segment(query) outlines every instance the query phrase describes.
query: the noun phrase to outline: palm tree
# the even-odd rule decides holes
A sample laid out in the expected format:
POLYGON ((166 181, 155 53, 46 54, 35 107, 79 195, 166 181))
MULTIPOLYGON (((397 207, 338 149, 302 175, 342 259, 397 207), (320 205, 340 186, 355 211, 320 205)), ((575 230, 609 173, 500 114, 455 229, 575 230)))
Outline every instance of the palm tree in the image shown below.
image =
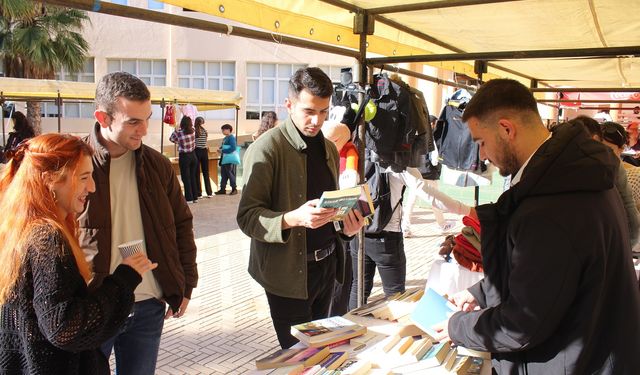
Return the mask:
MULTIPOLYGON (((18 78, 47 79, 54 79, 56 72, 63 68, 72 73, 81 71, 88 52, 88 44, 81 34, 83 22, 89 19, 86 12, 74 9, 51 6, 28 0, 0 0, 0 58, 3 62, 6 76, 18 78)), ((34 129, 36 135, 41 133, 40 118, 40 102, 30 101, 27 104, 27 115, 34 129)))

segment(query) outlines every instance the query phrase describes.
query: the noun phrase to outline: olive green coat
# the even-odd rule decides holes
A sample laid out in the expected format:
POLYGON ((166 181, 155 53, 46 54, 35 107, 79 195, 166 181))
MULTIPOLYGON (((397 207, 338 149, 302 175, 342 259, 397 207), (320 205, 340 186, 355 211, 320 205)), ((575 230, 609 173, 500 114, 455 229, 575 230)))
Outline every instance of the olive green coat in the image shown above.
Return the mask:
MULTIPOLYGON (((283 297, 302 299, 307 299, 307 266, 306 231, 305 227, 296 227, 286 230, 282 230, 282 219, 284 214, 299 207, 307 201, 306 190, 307 183, 305 143, 289 117, 283 124, 261 135, 246 151, 243 163, 244 169, 243 174, 244 184, 237 214, 237 221, 241 230, 251 238, 250 256, 248 270, 251 276, 268 292, 283 297)), ((337 187, 339 156, 335 147, 331 142, 325 139, 326 161, 337 187)), ((338 258, 337 273, 336 279, 342 283, 344 276, 344 251, 341 241, 336 241, 338 258)))

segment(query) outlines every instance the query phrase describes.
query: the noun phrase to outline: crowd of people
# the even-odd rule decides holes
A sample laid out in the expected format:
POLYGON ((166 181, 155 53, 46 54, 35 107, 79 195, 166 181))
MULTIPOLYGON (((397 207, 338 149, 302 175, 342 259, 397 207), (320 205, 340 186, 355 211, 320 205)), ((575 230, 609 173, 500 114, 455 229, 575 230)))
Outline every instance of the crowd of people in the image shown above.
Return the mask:
MULTIPOLYGON (((331 221, 337 209, 319 207, 321 193, 362 183, 355 172, 358 159, 349 129, 339 124, 325 124, 333 91, 332 81, 317 67, 298 69, 290 79, 285 106, 289 116, 278 126, 275 112, 263 113, 261 126, 245 154, 242 192, 237 213, 237 225, 251 240, 248 272, 264 289, 277 339, 283 349, 299 342, 289 331, 292 325, 344 313, 357 305, 354 276, 358 259, 358 233, 365 227, 365 302, 371 292, 376 269, 386 296, 405 291, 406 266, 403 239, 411 228, 403 225, 403 187, 428 192, 424 199, 440 210, 473 216, 481 225, 483 280, 449 299, 460 310, 435 328, 437 339, 491 353, 494 372, 541 374, 564 373, 634 374, 640 367, 640 288, 632 263, 632 249, 639 241, 640 178, 636 168, 620 160, 630 142, 627 130, 619 124, 581 116, 548 130, 542 123, 534 96, 524 85, 509 79, 494 79, 483 85, 468 103, 463 115, 482 158, 494 164, 503 176, 511 176, 510 186, 496 202, 470 208, 423 182, 421 172, 379 170, 374 162, 365 166, 388 186, 390 211, 374 231, 357 209, 351 209, 340 223, 331 221)), ((96 88, 95 125, 85 139, 63 134, 32 135, 25 130, 26 117, 17 111, 14 116, 15 131, 5 149, 6 163, 0 175, 0 210, 13 213, 0 223, 0 260, 7 268, 0 276, 0 372, 40 374, 110 374, 108 358, 114 351, 116 374, 154 374, 164 319, 183 317, 198 279, 192 215, 188 205, 203 196, 199 175, 203 174, 206 196, 237 193, 236 169, 240 161, 232 125, 223 124, 220 162, 222 181, 214 193, 209 182, 207 133, 204 118, 184 116, 170 138, 178 147, 182 188, 167 157, 143 143, 151 115, 150 92, 144 83, 132 74, 117 72, 102 77, 96 88), (122 250, 136 244, 134 253, 122 250)))

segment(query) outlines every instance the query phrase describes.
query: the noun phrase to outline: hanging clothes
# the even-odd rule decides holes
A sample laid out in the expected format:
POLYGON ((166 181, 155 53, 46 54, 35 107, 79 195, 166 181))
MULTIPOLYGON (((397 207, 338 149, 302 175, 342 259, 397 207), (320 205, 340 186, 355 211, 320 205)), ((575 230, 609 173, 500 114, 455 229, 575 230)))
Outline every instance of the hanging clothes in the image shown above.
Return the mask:
POLYGON ((444 166, 442 170, 442 179, 445 183, 463 187, 470 186, 481 186, 491 184, 492 175, 487 170, 487 166, 480 160, 479 147, 473 140, 467 125, 462 119, 463 112, 472 95, 466 89, 458 89, 449 99, 438 120, 434 133, 434 137, 441 161, 444 166))
POLYGON ((410 118, 415 130, 415 138, 412 145, 411 152, 411 157, 408 167, 423 168, 429 153, 435 150, 433 135, 433 131, 430 124, 429 118, 430 116, 424 95, 421 91, 409 85, 400 79, 397 74, 392 74, 390 79, 409 92, 411 103, 411 114, 410 118))
POLYGON ((380 163, 383 168, 389 167, 396 172, 402 172, 410 163, 412 145, 416 135, 416 130, 412 121, 411 98, 410 92, 388 78, 387 73, 374 75, 374 84, 372 88, 372 95, 373 101, 377 108, 377 112, 374 118, 368 123, 365 142, 365 147, 370 150, 373 157, 371 161, 380 163))

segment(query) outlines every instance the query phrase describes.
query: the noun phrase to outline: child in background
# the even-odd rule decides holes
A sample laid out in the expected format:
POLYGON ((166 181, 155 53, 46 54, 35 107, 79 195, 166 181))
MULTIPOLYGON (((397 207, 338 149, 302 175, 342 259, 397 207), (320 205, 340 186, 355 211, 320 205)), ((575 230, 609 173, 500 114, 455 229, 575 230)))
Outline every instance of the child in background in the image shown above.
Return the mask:
POLYGON ((228 124, 224 124, 221 128, 224 138, 220 148, 221 152, 222 152, 220 161, 221 171, 221 176, 220 189, 213 194, 218 195, 226 195, 226 186, 228 180, 232 189, 229 195, 233 195, 237 194, 236 183, 236 166, 240 163, 237 149, 236 138, 232 133, 234 128, 228 124))

